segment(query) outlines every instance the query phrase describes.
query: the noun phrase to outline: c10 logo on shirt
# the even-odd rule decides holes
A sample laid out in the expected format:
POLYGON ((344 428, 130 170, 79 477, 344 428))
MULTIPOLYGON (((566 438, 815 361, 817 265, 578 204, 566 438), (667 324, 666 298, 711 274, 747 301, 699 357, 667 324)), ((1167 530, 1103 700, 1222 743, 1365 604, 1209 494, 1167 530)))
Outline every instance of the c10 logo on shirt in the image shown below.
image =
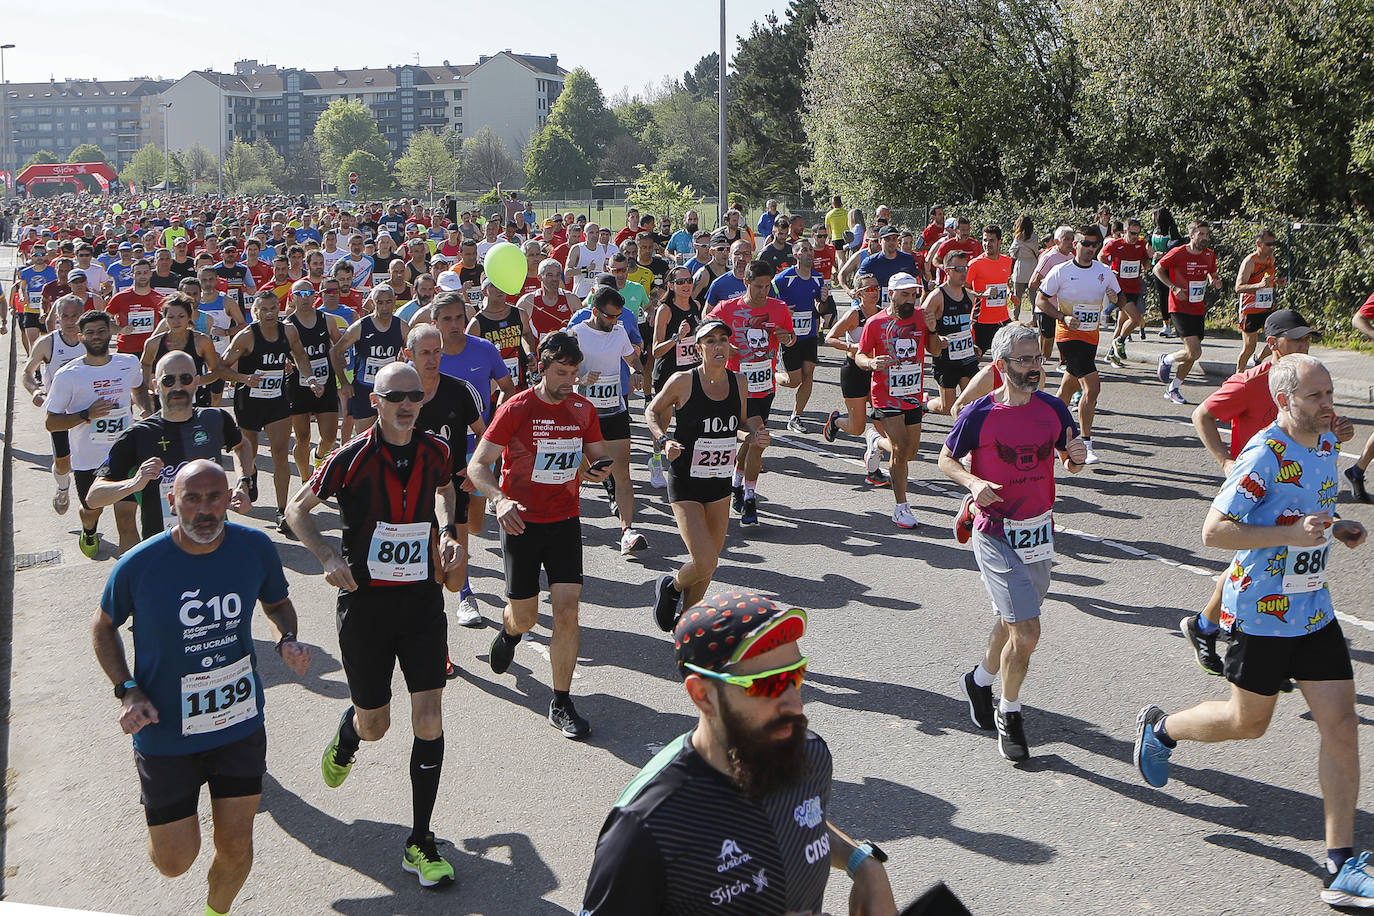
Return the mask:
POLYGON ((238 618, 241 613, 241 597, 236 593, 230 593, 224 596, 213 596, 204 601, 198 599, 200 589, 184 592, 181 596, 183 602, 179 610, 179 618, 184 627, 195 627, 210 623, 217 623, 238 618))

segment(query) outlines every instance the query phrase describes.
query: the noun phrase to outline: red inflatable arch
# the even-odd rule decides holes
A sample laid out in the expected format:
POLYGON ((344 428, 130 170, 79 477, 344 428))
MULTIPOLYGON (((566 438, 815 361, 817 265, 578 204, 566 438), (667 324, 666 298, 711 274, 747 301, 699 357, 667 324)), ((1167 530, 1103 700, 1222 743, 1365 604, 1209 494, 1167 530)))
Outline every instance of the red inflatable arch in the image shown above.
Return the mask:
POLYGON ((104 190, 108 190, 110 184, 117 183, 118 177, 115 171, 103 162, 91 163, 66 163, 34 164, 22 170, 16 177, 16 181, 28 191, 34 184, 59 183, 68 183, 76 186, 77 190, 85 190, 86 186, 77 175, 91 175, 104 190))

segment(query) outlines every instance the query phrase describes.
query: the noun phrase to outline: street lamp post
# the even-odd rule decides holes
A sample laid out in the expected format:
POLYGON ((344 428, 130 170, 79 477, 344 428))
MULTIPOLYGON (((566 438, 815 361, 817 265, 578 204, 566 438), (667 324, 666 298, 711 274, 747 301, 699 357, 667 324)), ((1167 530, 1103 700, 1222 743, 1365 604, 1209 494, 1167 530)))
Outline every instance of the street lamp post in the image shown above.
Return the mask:
POLYGON ((728 148, 726 118, 727 104, 726 73, 727 69, 726 50, 726 0, 720 0, 720 38, 718 88, 719 128, 719 188, 718 221, 721 226, 725 225, 725 215, 727 211, 728 173, 728 148))
POLYGON ((9 173, 9 160, 10 130, 8 114, 8 91, 7 82, 4 75, 4 51, 15 48, 13 43, 0 44, 0 126, 0 171, 5 171, 7 175, 6 187, 12 187, 15 179, 9 173))
POLYGON ((163 111, 163 130, 165 166, 164 181, 164 192, 171 194, 171 154, 168 142, 168 134, 169 112, 173 106, 173 102, 164 102, 160 104, 163 111))

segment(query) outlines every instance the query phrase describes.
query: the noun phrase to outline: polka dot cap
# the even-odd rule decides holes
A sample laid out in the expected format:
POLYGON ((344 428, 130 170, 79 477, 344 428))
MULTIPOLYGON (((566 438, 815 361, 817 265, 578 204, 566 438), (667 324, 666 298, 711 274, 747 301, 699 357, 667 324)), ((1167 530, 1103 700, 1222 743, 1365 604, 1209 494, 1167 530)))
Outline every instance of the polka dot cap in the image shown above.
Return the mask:
POLYGON ((730 664, 765 652, 801 638, 805 634, 806 614, 799 609, 781 610, 769 599, 748 591, 728 591, 705 599, 682 613, 674 630, 674 640, 679 673, 686 676, 686 663, 713 670, 722 670, 730 664))

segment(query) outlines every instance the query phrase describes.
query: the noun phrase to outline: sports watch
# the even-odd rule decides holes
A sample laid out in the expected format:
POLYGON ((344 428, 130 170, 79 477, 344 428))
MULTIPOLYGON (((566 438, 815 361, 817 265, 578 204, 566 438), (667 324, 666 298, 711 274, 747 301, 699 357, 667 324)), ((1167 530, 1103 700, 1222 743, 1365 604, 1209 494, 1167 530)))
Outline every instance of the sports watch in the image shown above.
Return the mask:
POLYGON ((855 878, 856 869, 870 856, 880 863, 888 862, 888 855, 875 843, 865 840, 858 844, 848 860, 846 866, 846 871, 851 880, 855 878))
POLYGON ((135 680, 130 679, 114 686, 114 694, 116 698, 122 700, 129 690, 139 687, 135 680))

